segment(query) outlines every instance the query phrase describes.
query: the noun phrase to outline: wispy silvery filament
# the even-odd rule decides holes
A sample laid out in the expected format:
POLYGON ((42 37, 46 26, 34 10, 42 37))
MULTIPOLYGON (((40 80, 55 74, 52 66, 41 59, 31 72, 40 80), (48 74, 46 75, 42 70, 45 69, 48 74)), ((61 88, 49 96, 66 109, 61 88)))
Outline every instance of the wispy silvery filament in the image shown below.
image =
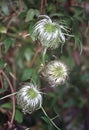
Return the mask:
POLYGON ((53 87, 57 86, 61 84, 65 83, 65 82, 68 78, 68 70, 66 65, 60 61, 55 60, 50 62, 48 64, 42 68, 40 72, 41 76, 46 80, 44 81, 47 81, 50 86, 53 87))
POLYGON ((61 24, 59 25, 58 23, 54 22, 51 21, 53 20, 49 19, 51 18, 45 15, 40 15, 40 17, 44 18, 40 20, 35 24, 34 28, 34 32, 33 32, 37 40, 38 39, 39 39, 42 45, 42 46, 52 48, 54 49, 58 47, 61 43, 64 44, 66 40, 66 36, 70 35, 69 34, 69 30, 68 27, 65 26, 61 24))
POLYGON ((36 110, 37 110, 38 108, 39 110, 42 105, 42 96, 38 90, 36 85, 35 85, 31 83, 23 85, 21 89, 19 90, 16 97, 17 99, 17 103, 20 108, 21 108, 24 113, 31 113, 36 110))

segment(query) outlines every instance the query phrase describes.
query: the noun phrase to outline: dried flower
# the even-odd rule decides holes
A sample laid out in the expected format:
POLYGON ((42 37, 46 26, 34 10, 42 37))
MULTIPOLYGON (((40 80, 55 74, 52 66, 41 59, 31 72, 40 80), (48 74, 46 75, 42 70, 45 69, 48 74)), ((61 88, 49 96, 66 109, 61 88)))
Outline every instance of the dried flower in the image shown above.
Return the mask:
POLYGON ((44 17, 43 19, 38 21, 35 25, 34 30, 34 34, 37 40, 38 39, 39 39, 42 45, 43 46, 45 47, 54 49, 58 47, 61 43, 64 44, 66 40, 66 36, 70 35, 69 34, 69 30, 68 27, 64 26, 66 25, 60 24, 60 25, 57 23, 56 22, 52 22, 52 20, 50 19, 51 18, 45 15, 40 15, 40 17, 44 17))
POLYGON ((27 84, 24 84, 20 90, 18 92, 16 97, 17 99, 17 103, 20 108, 21 108, 24 113, 31 113, 36 110, 41 108, 42 104, 42 96, 38 90, 36 85, 35 85, 31 83, 27 84))
POLYGON ((66 65, 60 61, 54 60, 56 61, 52 61, 50 62, 40 70, 40 73, 42 77, 46 80, 51 87, 57 86, 61 84, 65 83, 66 79, 68 79, 68 70, 66 65))

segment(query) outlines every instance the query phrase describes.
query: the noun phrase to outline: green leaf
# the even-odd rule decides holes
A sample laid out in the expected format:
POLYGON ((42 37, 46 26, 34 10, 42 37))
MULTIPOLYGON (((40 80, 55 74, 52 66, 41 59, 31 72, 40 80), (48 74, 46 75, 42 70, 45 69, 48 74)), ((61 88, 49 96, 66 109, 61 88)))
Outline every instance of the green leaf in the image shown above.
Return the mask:
POLYGON ((26 16, 25 22, 29 22, 29 21, 33 20, 35 15, 38 16, 40 14, 38 10, 34 9, 29 9, 26 16))
POLYGON ((26 68, 23 72, 22 77, 22 81, 25 81, 31 78, 33 71, 33 69, 26 68))
POLYGON ((81 108, 83 108, 87 102, 87 99, 86 99, 82 97, 80 97, 79 100, 78 106, 81 108))
POLYGON ((6 39, 4 41, 5 48, 5 52, 9 52, 8 51, 10 47, 14 42, 14 40, 10 39, 12 38, 6 37, 6 39))
MULTIPOLYGON (((72 9, 74 12, 74 17, 78 18, 78 17, 82 15, 84 11, 81 7, 77 6, 73 6, 72 9)), ((82 17, 81 16, 81 18, 82 18, 82 17)))
POLYGON ((31 9, 29 10, 28 10, 25 21, 28 22, 32 20, 33 20, 34 15, 34 11, 35 10, 31 9))
POLYGON ((0 60, 0 68, 1 70, 4 65, 6 63, 2 60, 0 60))
POLYGON ((35 15, 37 16, 41 15, 40 14, 39 10, 35 9, 34 12, 35 10, 35 15))
POLYGON ((24 56, 27 61, 31 61, 31 59, 34 54, 32 49, 28 48, 27 47, 24 51, 24 56))
POLYGON ((0 105, 1 108, 12 109, 12 103, 5 103, 2 105, 0 105))
POLYGON ((89 73, 86 73, 81 76, 82 81, 87 82, 89 82, 89 73))
MULTIPOLYGON (((17 109, 15 110, 15 114, 14 118, 18 123, 22 123, 23 119, 23 116, 21 112, 17 109)), ((0 108, 3 108, 10 109, 11 111, 12 107, 12 103, 4 103, 6 104, 0 105, 0 108)))
POLYGON ((0 94, 6 91, 6 89, 2 89, 4 88, 0 89, 0 94))
POLYGON ((4 34, 8 32, 7 31, 6 27, 2 26, 0 26, 0 33, 4 34))
POLYGON ((75 67, 75 63, 73 58, 71 57, 73 56, 64 57, 66 56, 61 56, 60 59, 61 60, 63 61, 69 66, 70 70, 74 68, 72 67, 75 67), (70 63, 71 63, 71 64, 70 65, 70 63))
POLYGON ((23 119, 23 116, 21 112, 17 109, 16 109, 15 113, 15 117, 14 118, 18 123, 22 123, 23 119))
POLYGON ((34 69, 32 75, 32 79, 34 79, 34 82, 38 84, 40 87, 40 79, 38 73, 37 74, 38 71, 34 69))
POLYGON ((32 22, 30 22, 29 28, 29 32, 30 36, 34 42, 35 38, 35 37, 33 33, 34 29, 34 24, 35 24, 32 20, 32 22))
POLYGON ((76 99, 71 98, 65 103, 64 103, 63 107, 66 108, 68 108, 76 105, 77 104, 75 100, 76 99))
POLYGON ((83 50, 82 43, 83 45, 82 38, 82 37, 80 33, 76 33, 74 36, 75 40, 75 48, 79 48, 80 52, 81 55, 82 52, 82 48, 83 50))
POLYGON ((9 15, 10 14, 8 6, 8 2, 7 4, 6 0, 4 0, 0 2, 1 9, 5 15, 9 15))

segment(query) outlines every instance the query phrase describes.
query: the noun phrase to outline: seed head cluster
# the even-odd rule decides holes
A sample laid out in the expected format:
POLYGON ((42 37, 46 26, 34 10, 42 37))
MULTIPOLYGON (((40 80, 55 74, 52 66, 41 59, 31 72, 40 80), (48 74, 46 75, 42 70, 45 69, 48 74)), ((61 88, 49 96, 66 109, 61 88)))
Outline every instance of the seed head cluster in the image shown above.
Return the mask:
MULTIPOLYGON (((64 44, 66 40, 66 37, 69 36, 69 29, 65 26, 63 24, 59 24, 55 22, 52 21, 49 16, 44 15, 39 16, 42 18, 42 19, 37 22, 34 27, 34 31, 33 34, 34 34, 36 39, 38 39, 44 48, 50 48, 54 49, 59 47, 60 44, 64 44)), ((24 84, 21 89, 17 92, 17 97, 16 95, 17 101, 17 103, 24 113, 31 113, 36 110, 41 108, 42 106, 42 96, 40 92, 37 88, 37 86, 32 83, 28 83, 30 84, 24 84)), ((39 72, 42 78, 52 87, 58 86, 59 85, 65 83, 68 78, 68 69, 66 65, 60 61, 59 60, 55 60, 50 62, 46 65, 43 65, 39 72)))

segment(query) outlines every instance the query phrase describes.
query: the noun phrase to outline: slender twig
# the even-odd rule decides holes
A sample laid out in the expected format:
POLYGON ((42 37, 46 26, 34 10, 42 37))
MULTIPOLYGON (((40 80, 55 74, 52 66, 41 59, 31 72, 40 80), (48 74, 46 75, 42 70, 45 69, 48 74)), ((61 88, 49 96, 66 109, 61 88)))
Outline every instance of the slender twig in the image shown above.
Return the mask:
POLYGON ((43 0, 41 0, 40 5, 40 15, 42 15, 43 11, 43 0))
POLYGON ((30 68, 33 67, 34 64, 37 57, 40 52, 41 52, 42 48, 39 44, 38 47, 39 48, 37 48, 33 58, 29 66, 30 68))
MULTIPOLYGON (((10 87, 11 93, 14 93, 14 90, 10 81, 7 76, 3 71, 4 70, 0 70, 0 72, 4 77, 8 83, 9 87, 10 87)), ((13 109, 11 120, 10 122, 12 126, 13 122, 15 113, 15 99, 14 95, 12 95, 12 99, 13 109)))
POLYGON ((9 72, 10 76, 15 80, 16 80, 16 77, 11 73, 13 72, 9 72))
POLYGON ((50 120, 53 120, 55 119, 60 116, 58 115, 57 115, 50 120))
POLYGON ((1 98, 0 99, 1 100, 6 99, 4 98, 10 97, 17 94, 17 92, 16 92, 9 94, 1 98))
POLYGON ((59 4, 58 0, 56 0, 56 11, 58 11, 59 4))
POLYGON ((3 88, 4 87, 2 79, 2 76, 0 76, 0 80, 1 88, 3 88))
POLYGON ((15 86, 16 88, 16 79, 17 81, 15 74, 16 76, 16 69, 14 61, 12 64, 12 69, 13 73, 11 72, 9 72, 10 76, 12 77, 13 83, 12 82, 14 90, 15 91, 16 90, 15 86))
POLYGON ((19 0, 19 15, 22 11, 23 12, 22 4, 22 0, 19 0))
POLYGON ((46 52, 48 48, 46 48, 48 47, 44 48, 42 58, 43 65, 45 65, 45 58, 46 52))
POLYGON ((43 107, 41 107, 41 111, 42 110, 44 114, 51 123, 57 130, 62 130, 53 122, 52 118, 51 120, 50 118, 45 111, 43 107))

